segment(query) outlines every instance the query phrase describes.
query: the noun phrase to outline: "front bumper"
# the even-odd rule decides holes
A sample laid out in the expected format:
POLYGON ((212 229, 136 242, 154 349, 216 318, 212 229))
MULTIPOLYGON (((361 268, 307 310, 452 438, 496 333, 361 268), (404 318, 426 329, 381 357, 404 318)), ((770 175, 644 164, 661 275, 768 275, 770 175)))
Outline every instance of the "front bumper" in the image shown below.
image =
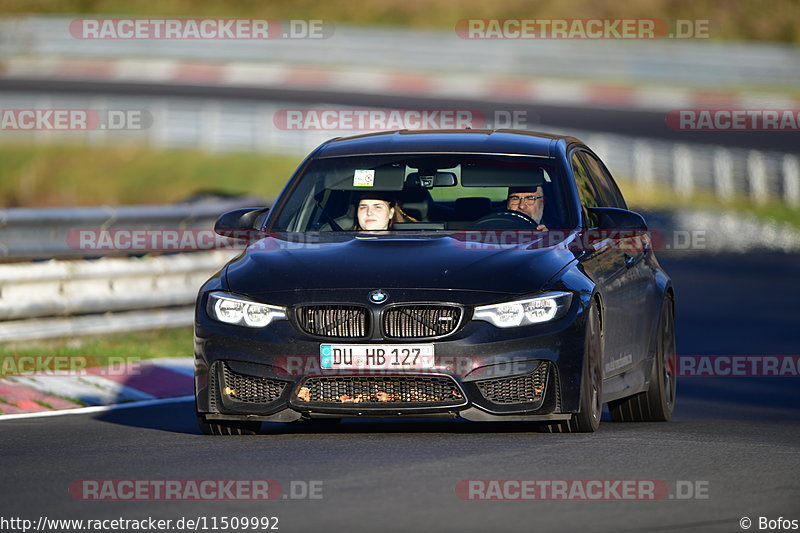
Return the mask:
POLYGON ((300 418, 413 416, 438 417, 460 417, 472 420, 559 420, 567 418, 579 408, 583 355, 586 300, 575 297, 569 312, 562 318, 550 323, 503 329, 481 321, 467 321, 460 330, 444 339, 434 340, 435 366, 427 370, 402 372, 325 370, 319 368, 319 352, 322 341, 303 335, 288 321, 279 321, 260 329, 226 325, 210 319, 205 312, 205 295, 201 294, 197 307, 195 329, 195 381, 197 410, 209 419, 240 420, 245 419, 286 422, 300 418))

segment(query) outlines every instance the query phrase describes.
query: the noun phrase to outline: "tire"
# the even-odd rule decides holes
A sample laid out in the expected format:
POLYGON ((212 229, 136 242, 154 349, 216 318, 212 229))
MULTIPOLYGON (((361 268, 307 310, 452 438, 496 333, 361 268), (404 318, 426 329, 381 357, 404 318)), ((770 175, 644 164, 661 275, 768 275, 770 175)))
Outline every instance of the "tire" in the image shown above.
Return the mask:
POLYGON ((674 319, 674 306, 671 297, 666 296, 662 306, 655 357, 652 368, 648 390, 630 397, 614 401, 609 403, 609 409, 612 420, 616 422, 661 422, 670 420, 674 409, 676 394, 676 377, 675 373, 676 361, 674 319))
POLYGON ((581 399, 578 413, 574 413, 570 419, 549 425, 549 430, 554 433, 596 432, 599 427, 602 414, 602 377, 603 337, 601 329, 599 310, 593 302, 588 311, 584 350, 583 372, 581 382, 581 399))
POLYGON ((261 422, 253 421, 232 421, 222 420, 208 421, 203 414, 198 414, 197 417, 200 430, 204 435, 253 435, 258 434, 261 426, 261 422))

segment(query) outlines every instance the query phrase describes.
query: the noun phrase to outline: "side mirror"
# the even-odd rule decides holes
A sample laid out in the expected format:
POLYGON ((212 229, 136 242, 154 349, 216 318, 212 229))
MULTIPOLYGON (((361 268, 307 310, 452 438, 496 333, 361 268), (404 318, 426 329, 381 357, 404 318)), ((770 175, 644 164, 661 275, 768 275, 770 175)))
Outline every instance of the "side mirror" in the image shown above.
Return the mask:
POLYGON ((218 234, 222 236, 245 240, 250 238, 249 233, 261 226, 265 214, 269 211, 269 208, 244 208, 227 212, 221 215, 217 220, 214 227, 214 231, 218 234))
POLYGON ((646 232, 648 228, 644 219, 640 214, 623 209, 604 207, 591 207, 586 209, 597 219, 598 230, 612 230, 635 231, 646 232))

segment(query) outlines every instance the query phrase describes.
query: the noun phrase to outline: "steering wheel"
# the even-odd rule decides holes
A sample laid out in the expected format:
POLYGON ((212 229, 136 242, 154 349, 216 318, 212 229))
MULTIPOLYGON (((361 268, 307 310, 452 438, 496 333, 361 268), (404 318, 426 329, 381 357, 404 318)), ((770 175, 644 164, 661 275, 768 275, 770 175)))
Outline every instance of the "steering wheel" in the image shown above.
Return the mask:
POLYGON ((528 230, 532 227, 535 229, 538 225, 535 220, 526 214, 519 211, 509 210, 505 210, 492 213, 481 218, 470 225, 468 229, 475 230, 528 230))

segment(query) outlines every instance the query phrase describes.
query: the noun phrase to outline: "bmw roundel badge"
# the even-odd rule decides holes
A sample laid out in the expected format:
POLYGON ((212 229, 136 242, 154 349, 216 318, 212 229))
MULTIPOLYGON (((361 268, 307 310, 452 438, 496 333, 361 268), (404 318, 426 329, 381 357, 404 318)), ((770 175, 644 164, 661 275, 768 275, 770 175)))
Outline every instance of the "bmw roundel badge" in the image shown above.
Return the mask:
POLYGON ((378 289, 370 292, 369 295, 369 300, 373 303, 377 304, 381 304, 388 300, 389 295, 382 290, 378 289))

